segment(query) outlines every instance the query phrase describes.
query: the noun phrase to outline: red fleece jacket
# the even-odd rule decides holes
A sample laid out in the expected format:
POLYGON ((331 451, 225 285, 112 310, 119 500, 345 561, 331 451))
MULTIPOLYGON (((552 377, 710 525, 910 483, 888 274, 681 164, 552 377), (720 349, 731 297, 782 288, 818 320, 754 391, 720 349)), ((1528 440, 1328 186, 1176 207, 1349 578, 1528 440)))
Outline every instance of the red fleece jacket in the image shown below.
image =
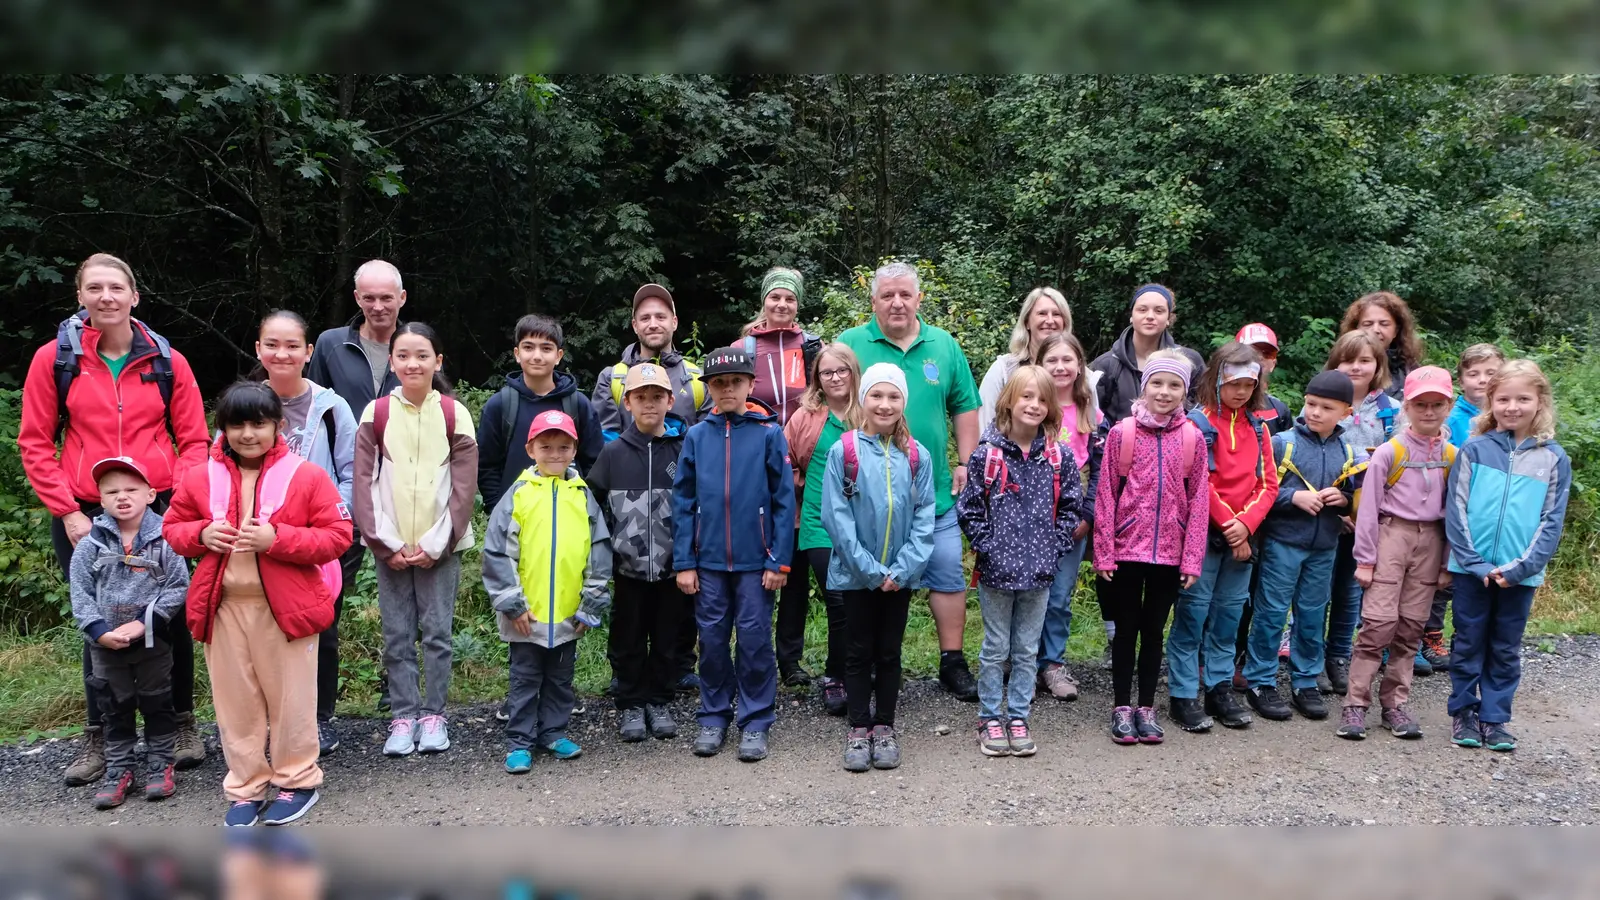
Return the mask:
POLYGON ((1219 528, 1237 517, 1254 534, 1272 507, 1277 494, 1279 483, 1268 429, 1256 423, 1251 415, 1243 410, 1208 410, 1205 416, 1218 433, 1212 452, 1214 467, 1210 473, 1209 510, 1211 523, 1219 528))

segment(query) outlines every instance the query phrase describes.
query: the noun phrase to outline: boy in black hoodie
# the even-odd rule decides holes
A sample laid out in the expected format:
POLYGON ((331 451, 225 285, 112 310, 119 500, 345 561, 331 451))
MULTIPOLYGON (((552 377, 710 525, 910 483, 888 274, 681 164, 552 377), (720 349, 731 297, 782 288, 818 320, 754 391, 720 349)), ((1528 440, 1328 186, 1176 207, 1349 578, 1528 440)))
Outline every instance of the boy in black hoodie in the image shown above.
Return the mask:
POLYGON ((681 634, 692 627, 692 604, 678 588, 673 570, 672 486, 687 424, 671 411, 674 400, 671 383, 664 368, 649 362, 629 367, 624 383, 623 404, 631 419, 619 439, 605 444, 586 480, 598 499, 612 534, 614 593, 608 652, 615 676, 620 738, 626 742, 643 741, 647 732, 659 739, 676 737, 677 727, 669 709, 680 663, 676 649, 681 634))
POLYGON ((561 326, 549 317, 532 314, 523 316, 516 324, 514 355, 521 371, 507 374, 506 383, 484 406, 479 417, 477 440, 479 446, 478 485, 486 510, 492 510, 521 473, 535 464, 525 449, 525 438, 536 415, 552 408, 570 415, 579 432, 575 463, 585 477, 595 462, 604 443, 599 421, 589 401, 570 374, 555 370, 564 358, 564 338, 561 326))

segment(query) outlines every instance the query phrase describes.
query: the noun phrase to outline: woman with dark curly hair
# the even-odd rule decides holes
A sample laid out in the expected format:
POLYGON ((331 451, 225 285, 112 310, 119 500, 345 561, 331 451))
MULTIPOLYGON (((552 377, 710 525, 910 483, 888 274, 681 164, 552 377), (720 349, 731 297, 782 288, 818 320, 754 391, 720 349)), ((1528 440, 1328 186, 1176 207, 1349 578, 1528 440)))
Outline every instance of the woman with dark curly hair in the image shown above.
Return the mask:
POLYGON ((1347 310, 1340 325, 1340 335, 1359 329, 1368 332, 1386 352, 1390 381, 1385 392, 1398 401, 1407 374, 1422 364, 1425 352, 1416 332, 1415 320, 1406 301, 1392 292, 1378 291, 1361 296, 1347 310))

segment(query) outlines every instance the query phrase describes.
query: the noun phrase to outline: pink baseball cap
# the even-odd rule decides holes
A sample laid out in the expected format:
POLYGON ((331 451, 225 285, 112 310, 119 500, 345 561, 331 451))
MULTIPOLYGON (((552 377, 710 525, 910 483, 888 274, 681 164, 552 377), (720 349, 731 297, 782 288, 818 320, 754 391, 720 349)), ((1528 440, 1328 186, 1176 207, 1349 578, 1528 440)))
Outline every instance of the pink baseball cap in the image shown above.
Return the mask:
POLYGON ((1261 323, 1251 323, 1241 328, 1234 339, 1239 343, 1246 344, 1267 344, 1275 348, 1279 347, 1278 339, 1271 328, 1261 323))
POLYGON ((1426 394, 1437 394, 1447 399, 1454 398, 1454 388, 1451 376, 1445 369, 1435 366, 1424 366, 1411 371, 1405 379, 1403 394, 1404 400, 1411 400, 1426 394))
POLYGON ((572 418, 560 410, 551 409, 540 413, 536 415, 531 425, 528 437, 530 441, 543 432, 551 430, 557 430, 569 436, 574 440, 578 439, 577 429, 572 418))
POLYGON ((95 463, 91 470, 91 476, 97 483, 104 475, 114 471, 125 471, 133 474, 142 480, 148 485, 150 480, 146 472, 134 459, 125 456, 105 458, 95 463))

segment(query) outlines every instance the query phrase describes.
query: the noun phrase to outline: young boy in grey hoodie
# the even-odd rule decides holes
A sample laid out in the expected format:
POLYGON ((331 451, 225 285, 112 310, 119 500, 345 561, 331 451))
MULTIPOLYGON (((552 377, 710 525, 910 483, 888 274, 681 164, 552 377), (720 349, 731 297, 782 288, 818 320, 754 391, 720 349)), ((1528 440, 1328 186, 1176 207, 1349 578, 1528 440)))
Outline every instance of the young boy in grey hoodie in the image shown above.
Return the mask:
POLYGON ((187 561, 173 551, 162 537, 162 517, 149 509, 156 496, 142 468, 132 458, 104 458, 90 471, 99 488, 104 512, 93 521, 90 532, 75 545, 69 579, 73 617, 91 647, 92 676, 101 705, 108 766, 94 802, 98 809, 119 807, 135 782, 138 713, 144 716, 147 750, 143 796, 148 800, 161 800, 174 794, 174 758, 177 723, 171 695, 172 647, 162 639, 167 621, 182 614, 190 577, 187 561))

